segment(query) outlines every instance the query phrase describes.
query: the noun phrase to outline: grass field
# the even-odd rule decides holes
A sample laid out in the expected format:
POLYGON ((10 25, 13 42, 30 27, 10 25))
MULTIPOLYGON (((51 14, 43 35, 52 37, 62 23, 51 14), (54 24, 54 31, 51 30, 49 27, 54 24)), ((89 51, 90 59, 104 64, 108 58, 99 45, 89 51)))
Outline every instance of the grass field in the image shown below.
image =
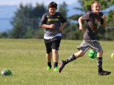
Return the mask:
MULTIPOLYGON (((100 41, 104 51, 103 57, 103 67, 104 69, 112 72, 111 75, 107 76, 99 76, 97 73, 97 63, 96 59, 90 59, 87 54, 87 52, 83 58, 80 58, 70 63, 63 69, 62 73, 55 72, 54 73, 53 68, 49 71, 46 70, 47 65, 45 57, 45 48, 43 40, 37 39, 0 39, 0 71, 5 68, 9 68, 12 71, 13 75, 11 76, 0 76, 0 85, 114 85, 114 59, 111 59, 110 57, 111 53, 114 53, 114 41, 100 41)), ((74 40, 62 40, 59 52, 60 57, 59 60, 68 58, 69 56, 77 51, 76 47, 83 41, 81 39, 80 41, 74 40)))

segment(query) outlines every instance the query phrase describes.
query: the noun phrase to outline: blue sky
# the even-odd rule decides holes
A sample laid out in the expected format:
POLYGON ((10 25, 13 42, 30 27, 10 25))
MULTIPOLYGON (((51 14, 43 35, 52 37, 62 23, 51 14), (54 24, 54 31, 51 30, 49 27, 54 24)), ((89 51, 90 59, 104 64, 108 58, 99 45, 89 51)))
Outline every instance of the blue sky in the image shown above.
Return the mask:
MULTIPOLYGON (((0 0, 0 4, 1 8, 0 11, 1 15, 0 13, 0 18, 12 18, 14 15, 14 11, 15 13, 16 7, 17 9, 20 4, 21 3, 25 4, 23 5, 28 4, 32 4, 32 6, 35 6, 36 3, 40 3, 38 4, 44 3, 45 7, 46 6, 52 1, 56 2, 58 5, 63 3, 65 1, 65 2, 68 6, 68 9, 70 9, 68 13, 68 16, 72 15, 77 13, 77 11, 72 9, 75 7, 80 5, 77 3, 77 0, 4 0, 0 0)), ((3 32, 11 29, 12 27, 11 22, 10 24, 10 20, 5 20, 1 21, 0 19, 1 23, 0 21, 0 32, 3 32)))
POLYGON ((67 0, 0 0, 0 5, 19 5, 21 3, 25 4, 32 3, 32 5, 35 5, 36 1, 38 3, 45 3, 43 4, 47 5, 52 1, 57 2, 55 3, 60 4, 64 2, 64 1, 69 5, 70 5, 77 2, 77 0, 69 0, 71 1, 67 0))
MULTIPOLYGON (((68 6, 68 11, 69 9, 68 13, 68 17, 74 15, 74 14, 78 14, 82 13, 78 10, 75 10, 74 7, 80 7, 80 4, 77 2, 78 0, 0 0, 0 4, 1 8, 0 11, 1 15, 0 13, 0 18, 12 18, 14 15, 15 9, 16 11, 16 7, 18 7, 20 3, 27 4, 33 3, 32 4, 34 7, 36 3, 40 3, 38 4, 45 3, 43 4, 47 6, 51 1, 57 2, 55 3, 60 4, 61 4, 65 1, 65 2, 68 6), (3 6, 5 5, 11 5, 11 6, 3 6), (13 4, 14 5, 13 9, 12 6, 13 4), (15 6, 16 5, 18 6, 15 6)), ((12 28, 10 23, 7 19, 6 21, 4 21, 6 20, 2 21, 0 23, 0 32, 6 31, 7 29, 11 29, 12 28), (6 22, 7 21, 7 25, 6 22)), ((113 7, 110 8, 113 9, 114 9, 114 5, 113 7)))

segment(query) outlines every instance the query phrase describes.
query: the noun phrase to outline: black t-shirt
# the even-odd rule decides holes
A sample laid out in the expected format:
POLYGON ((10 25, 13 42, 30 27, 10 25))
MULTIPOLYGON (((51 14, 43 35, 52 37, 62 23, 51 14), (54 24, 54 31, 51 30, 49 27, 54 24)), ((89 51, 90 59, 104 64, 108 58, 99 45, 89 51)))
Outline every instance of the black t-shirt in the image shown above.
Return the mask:
POLYGON ((98 31, 98 29, 101 23, 102 25, 103 23, 103 19, 101 18, 103 15, 102 11, 101 13, 100 11, 98 15, 96 13, 92 12, 88 12, 82 16, 82 20, 86 20, 87 21, 86 28, 86 32, 85 32, 83 37, 85 41, 86 40, 95 40, 96 39, 96 35, 98 31))
POLYGON ((55 15, 50 15, 50 13, 48 12, 46 13, 42 16, 40 23, 40 27, 41 26, 44 24, 51 25, 49 24, 54 24, 55 26, 55 28, 53 29, 47 29, 49 28, 44 29, 44 39, 45 37, 52 38, 58 34, 59 32, 60 34, 59 29, 60 25, 61 27, 61 23, 67 22, 67 21, 63 16, 61 13, 57 12, 56 11, 55 15))

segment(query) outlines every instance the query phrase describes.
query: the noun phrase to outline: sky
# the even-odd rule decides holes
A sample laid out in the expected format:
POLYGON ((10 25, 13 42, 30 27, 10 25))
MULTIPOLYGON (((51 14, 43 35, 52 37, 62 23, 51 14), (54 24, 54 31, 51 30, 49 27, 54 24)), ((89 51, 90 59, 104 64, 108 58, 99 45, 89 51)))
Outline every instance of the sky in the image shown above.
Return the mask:
POLYGON ((19 5, 20 3, 27 4, 32 3, 32 5, 35 5, 36 1, 38 3, 44 3, 44 5, 48 5, 51 1, 57 2, 55 3, 60 4, 64 2, 65 1, 66 3, 66 4, 70 5, 77 2, 77 0, 4 0, 0 0, 0 5, 19 5))
MULTIPOLYGON (((65 1, 66 5, 67 3, 68 9, 68 17, 74 15, 74 14, 78 14, 82 13, 78 10, 75 10, 74 7, 80 7, 80 3, 79 5, 78 0, 4 0, 0 0, 0 5, 2 9, 0 9, 0 14, 1 12, 0 17, 5 18, 7 17, 10 18, 14 16, 14 13, 16 9, 17 6, 17 9, 21 2, 22 3, 24 4, 22 5, 31 4, 33 5, 31 6, 35 6, 36 2, 37 3, 41 4, 42 3, 46 6, 52 1, 56 2, 58 5, 63 3, 65 1), (9 8, 4 8, 3 9, 4 5, 6 5, 6 7, 11 7, 9 8), (13 4, 14 8, 11 8, 13 4), (2 6, 3 4, 3 8, 2 6), (10 6, 7 6, 8 5, 10 6), (4 11, 5 10, 7 11, 4 11)), ((0 29, 1 33, 2 31, 6 31, 7 29, 11 29, 11 26, 7 24, 6 26, 6 21, 1 21, 0 23, 0 27, 5 29, 1 30, 3 29, 0 29)), ((113 7, 110 9, 114 9, 114 5, 113 7)), ((10 24, 8 20, 7 22, 10 24)))

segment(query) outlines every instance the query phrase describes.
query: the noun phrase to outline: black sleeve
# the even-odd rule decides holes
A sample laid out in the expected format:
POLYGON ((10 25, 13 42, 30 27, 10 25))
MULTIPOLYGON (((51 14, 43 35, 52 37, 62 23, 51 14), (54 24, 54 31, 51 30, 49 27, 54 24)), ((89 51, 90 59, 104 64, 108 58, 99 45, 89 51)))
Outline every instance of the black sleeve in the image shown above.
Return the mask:
POLYGON ((101 20, 101 24, 103 25, 103 21, 104 22, 102 18, 101 20))
POLYGON ((103 26, 103 22, 104 22, 102 18, 103 14, 104 13, 100 12, 101 19, 101 23, 103 26))
POLYGON ((82 16, 82 20, 89 20, 90 16, 90 12, 88 12, 82 16))
POLYGON ((41 19, 40 23, 39 24, 40 28, 43 24, 46 24, 47 20, 47 16, 44 14, 41 19))

